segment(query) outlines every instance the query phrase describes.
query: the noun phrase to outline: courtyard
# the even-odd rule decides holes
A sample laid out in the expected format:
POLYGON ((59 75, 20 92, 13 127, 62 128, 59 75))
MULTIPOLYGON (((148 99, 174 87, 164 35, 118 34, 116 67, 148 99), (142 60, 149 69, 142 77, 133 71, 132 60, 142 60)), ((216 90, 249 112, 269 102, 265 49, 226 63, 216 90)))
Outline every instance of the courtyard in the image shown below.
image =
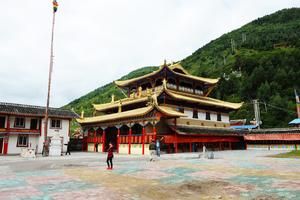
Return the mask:
POLYGON ((209 159, 199 158, 199 153, 164 154, 154 162, 149 162, 147 156, 121 155, 115 154, 113 170, 106 170, 106 155, 101 153, 86 153, 82 152, 74 153, 70 156, 54 157, 38 157, 34 159, 27 159, 16 156, 0 156, 0 199, 81 199, 158 199, 162 200, 167 199, 258 199, 264 200, 275 199, 300 199, 300 159, 286 158, 274 158, 269 156, 283 152, 278 151, 270 151, 248 150, 246 151, 227 151, 215 152, 215 159, 209 159))

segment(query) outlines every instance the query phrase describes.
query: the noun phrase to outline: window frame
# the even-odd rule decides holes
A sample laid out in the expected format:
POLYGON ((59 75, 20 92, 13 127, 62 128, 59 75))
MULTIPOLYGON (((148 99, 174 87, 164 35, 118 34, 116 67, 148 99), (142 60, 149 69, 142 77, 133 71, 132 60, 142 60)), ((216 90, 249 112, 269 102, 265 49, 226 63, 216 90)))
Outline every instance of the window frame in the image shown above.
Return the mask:
POLYGON ((217 121, 221 121, 220 122, 222 121, 222 117, 221 113, 217 113, 217 121))
POLYGON ((17 142, 16 146, 19 147, 28 147, 29 141, 29 136, 27 135, 18 135, 17 142), (19 142, 21 137, 23 138, 22 143, 25 141, 23 141, 25 137, 26 138, 25 142, 26 142, 25 146, 24 144, 20 144, 19 142))
POLYGON ((50 129, 62 129, 62 120, 60 119, 50 119, 50 129), (53 125, 52 122, 55 121, 55 126, 51 126, 53 125), (60 123, 58 128, 57 124, 58 120, 60 123))
POLYGON ((33 130, 38 130, 39 128, 39 120, 36 118, 31 118, 30 121, 30 129, 33 130), (34 128, 32 128, 32 121, 35 120, 36 120, 36 127, 34 128))
POLYGON ((206 119, 207 120, 211 120, 211 113, 207 111, 206 114, 205 120, 206 119))
POLYGON ((14 122, 14 127, 17 128, 25 128, 26 121, 25 117, 15 117, 14 122), (23 125, 17 125, 17 119, 23 119, 23 125))
POLYGON ((6 127, 7 120, 6 122, 7 118, 6 116, 0 116, 0 118, 4 118, 4 124, 3 125, 5 126, 1 127, 0 128, 1 129, 7 128, 6 127))
POLYGON ((193 119, 199 119, 199 115, 198 110, 194 109, 193 112, 193 119))

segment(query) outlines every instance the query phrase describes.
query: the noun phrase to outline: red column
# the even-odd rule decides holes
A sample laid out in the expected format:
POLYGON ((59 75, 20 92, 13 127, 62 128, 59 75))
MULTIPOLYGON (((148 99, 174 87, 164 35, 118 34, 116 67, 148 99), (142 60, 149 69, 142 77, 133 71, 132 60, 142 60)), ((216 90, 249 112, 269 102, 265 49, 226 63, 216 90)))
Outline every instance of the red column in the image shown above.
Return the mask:
MULTIPOLYGON (((177 134, 175 131, 175 153, 178 153, 178 141, 177 134)), ((177 119, 176 117, 174 122, 175 126, 175 129, 177 129, 177 119)))
POLYGON ((143 125, 142 132, 142 155, 144 155, 144 154, 145 148, 144 150, 145 144, 144 146, 145 142, 145 128, 143 125))
POLYGON ((105 129, 103 129, 102 140, 102 152, 105 152, 105 146, 106 138, 106 134, 105 129))
POLYGON ((94 143, 94 152, 96 152, 96 147, 97 139, 96 135, 96 131, 95 129, 93 141, 94 143))
POLYGON ((157 135, 156 128, 154 124, 153 129, 154 139, 156 142, 157 135))
POLYGON ((191 153, 192 151, 192 143, 189 143, 190 151, 191 153))
POLYGON ((117 153, 119 153, 120 137, 120 128, 118 128, 117 137, 117 153))
POLYGON ((131 134, 132 136, 132 131, 131 127, 129 127, 129 131, 128 142, 128 154, 131 154, 131 141, 132 137, 131 134))
POLYGON ((178 153, 178 140, 176 132, 175 135, 175 153, 178 153))
MULTIPOLYGON (((5 138, 4 136, 3 143, 3 153, 4 155, 7 154, 8 150, 8 145, 9 135, 7 134, 5 138)), ((10 125, 10 116, 8 115, 7 117, 6 128, 9 133, 10 125)))

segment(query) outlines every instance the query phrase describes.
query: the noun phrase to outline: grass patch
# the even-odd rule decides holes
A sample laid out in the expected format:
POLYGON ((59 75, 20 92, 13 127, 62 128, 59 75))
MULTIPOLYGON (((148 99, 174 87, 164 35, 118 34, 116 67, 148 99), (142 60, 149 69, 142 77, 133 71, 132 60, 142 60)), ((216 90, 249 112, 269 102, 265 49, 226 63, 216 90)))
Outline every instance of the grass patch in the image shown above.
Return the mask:
POLYGON ((271 157, 280 158, 300 158, 300 150, 293 150, 293 151, 285 153, 283 153, 271 156, 271 157))

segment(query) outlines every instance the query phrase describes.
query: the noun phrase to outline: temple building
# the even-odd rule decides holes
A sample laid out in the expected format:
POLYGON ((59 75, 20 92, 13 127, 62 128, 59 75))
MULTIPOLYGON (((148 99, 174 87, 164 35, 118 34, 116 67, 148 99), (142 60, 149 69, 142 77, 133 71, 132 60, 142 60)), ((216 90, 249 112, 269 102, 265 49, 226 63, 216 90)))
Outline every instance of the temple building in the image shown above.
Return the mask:
POLYGON ((229 113, 240 108, 243 103, 231 103, 208 97, 217 84, 219 79, 206 78, 190 75, 179 63, 167 64, 166 63, 153 72, 130 80, 115 81, 115 83, 128 97, 119 100, 115 100, 113 94, 111 102, 103 104, 94 104, 95 114, 93 117, 83 117, 77 119, 81 126, 85 135, 86 146, 84 148, 88 151, 106 151, 110 142, 111 142, 119 153, 132 154, 147 154, 149 142, 153 139, 161 141, 161 150, 168 153, 177 152, 186 152, 202 150, 202 145, 216 150, 244 148, 244 140, 242 135, 230 128, 229 117, 229 113))

